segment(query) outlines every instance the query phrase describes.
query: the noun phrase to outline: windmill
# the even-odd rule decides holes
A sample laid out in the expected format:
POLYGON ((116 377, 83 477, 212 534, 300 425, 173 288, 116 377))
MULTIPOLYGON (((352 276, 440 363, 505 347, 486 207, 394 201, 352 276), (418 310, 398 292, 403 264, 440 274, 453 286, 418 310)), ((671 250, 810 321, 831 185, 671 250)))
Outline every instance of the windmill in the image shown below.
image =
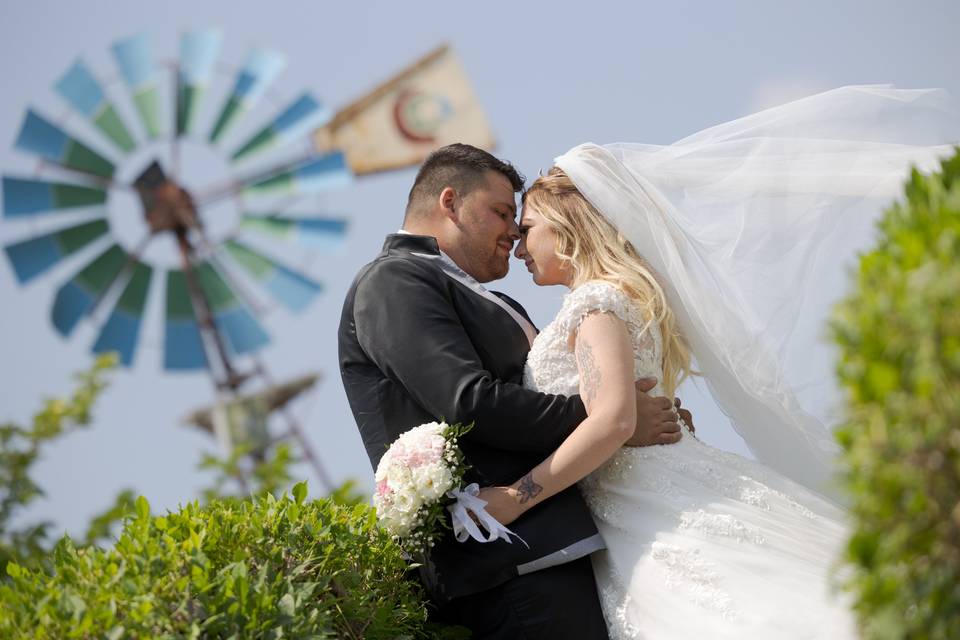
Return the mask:
MULTIPOLYGON (((252 49, 239 69, 225 71, 217 64, 223 39, 216 29, 200 29, 181 34, 177 58, 158 61, 149 33, 118 40, 110 47, 118 79, 106 82, 82 59, 77 59, 53 85, 68 111, 59 119, 28 106, 14 148, 39 160, 33 175, 2 175, 3 213, 6 223, 65 220, 3 247, 18 282, 24 286, 77 253, 86 262, 55 291, 50 313, 51 325, 67 338, 84 319, 96 325, 92 352, 116 351, 123 366, 132 366, 141 348, 152 287, 162 288, 162 368, 169 372, 207 371, 217 396, 214 407, 193 414, 228 447, 239 438, 265 446, 276 439, 264 435, 266 417, 316 381, 275 384, 258 352, 272 340, 262 319, 271 306, 301 312, 323 291, 323 284, 287 259, 291 243, 309 252, 326 251, 344 238, 348 224, 344 217, 293 212, 297 200, 353 183, 354 176, 414 164, 435 147, 457 139, 492 146, 488 127, 452 53, 443 46, 336 114, 307 91, 281 104, 266 122, 238 137, 244 119, 261 112, 270 87, 287 63, 281 53, 252 49), (202 155, 225 167, 215 184, 199 184, 188 164, 202 146, 202 155), (172 250, 166 265, 150 260, 150 250, 163 239, 172 250), (235 213, 227 228, 212 212, 226 200, 235 213), (132 238, 117 238, 115 227, 135 219, 139 227, 132 238), (268 387, 253 393, 243 387, 258 378, 268 387), (263 413, 263 398, 284 398, 263 413), (70 122, 87 134, 70 133, 70 122), (226 87, 217 101, 216 85, 226 87)), ((294 438, 325 488, 333 486, 292 412, 281 411, 288 422, 285 437, 294 438)))
MULTIPOLYGON (((297 312, 306 308, 322 291, 322 283, 248 241, 254 236, 321 247, 337 242, 346 233, 346 219, 320 216, 288 215, 283 208, 262 212, 250 209, 246 194, 278 194, 290 198, 351 183, 352 174, 342 153, 301 153, 294 160, 269 158, 265 167, 242 175, 236 167, 301 140, 333 114, 309 93, 300 94, 250 137, 227 147, 228 133, 257 105, 285 64, 283 55, 263 50, 251 50, 219 106, 210 95, 222 38, 217 30, 197 30, 182 35, 177 60, 157 61, 148 33, 117 41, 111 48, 123 91, 133 105, 124 112, 113 100, 119 88, 105 85, 83 59, 77 59, 55 83, 55 90, 74 117, 84 121, 97 138, 83 139, 40 110, 29 106, 15 140, 15 149, 40 159, 34 176, 3 175, 3 214, 8 221, 50 218, 78 209, 93 213, 87 219, 8 244, 4 248, 19 284, 26 285, 64 259, 84 250, 93 256, 55 291, 49 319, 57 332, 68 338, 83 319, 101 319, 92 351, 117 351, 121 364, 132 366, 141 345, 150 287, 163 286, 162 367, 169 371, 208 371, 220 406, 230 404, 249 380, 268 376, 257 354, 271 339, 241 279, 257 284, 272 303, 297 312), (198 139, 228 159, 229 184, 213 191, 188 188, 182 165, 185 141, 198 139), (125 193, 135 194, 137 207, 119 214, 141 220, 141 238, 126 247, 110 229, 117 212, 107 210, 125 193), (239 213, 232 228, 214 238, 208 230, 204 213, 213 200, 233 196, 239 213), (173 239, 178 264, 159 267, 143 257, 151 244, 164 237, 173 239), (199 115, 206 101, 216 115, 209 131, 199 131, 199 115), (172 109, 165 109, 164 93, 173 97, 172 109), (137 118, 139 130, 129 121, 131 111, 137 118), (122 168, 132 179, 120 178, 122 168)), ((324 485, 330 482, 294 416, 286 411, 290 436, 296 439, 324 485)))

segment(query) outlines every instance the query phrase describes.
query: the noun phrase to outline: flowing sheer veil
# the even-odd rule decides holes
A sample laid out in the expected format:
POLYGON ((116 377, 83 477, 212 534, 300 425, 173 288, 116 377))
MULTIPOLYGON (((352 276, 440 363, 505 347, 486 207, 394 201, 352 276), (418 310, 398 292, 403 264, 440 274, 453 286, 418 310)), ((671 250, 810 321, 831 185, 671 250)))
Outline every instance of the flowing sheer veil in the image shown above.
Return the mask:
POLYGON ((871 243, 875 223, 884 208, 898 197, 911 166, 930 172, 960 137, 960 117, 947 94, 939 90, 899 90, 884 86, 850 86, 826 92, 708 129, 667 146, 634 144, 580 145, 555 160, 582 193, 633 245, 660 276, 682 331, 713 396, 759 461, 824 495, 837 496, 832 464, 836 449, 829 427, 836 422, 839 395, 834 381, 832 353, 826 339, 826 321, 832 305, 844 291, 856 253, 871 243))

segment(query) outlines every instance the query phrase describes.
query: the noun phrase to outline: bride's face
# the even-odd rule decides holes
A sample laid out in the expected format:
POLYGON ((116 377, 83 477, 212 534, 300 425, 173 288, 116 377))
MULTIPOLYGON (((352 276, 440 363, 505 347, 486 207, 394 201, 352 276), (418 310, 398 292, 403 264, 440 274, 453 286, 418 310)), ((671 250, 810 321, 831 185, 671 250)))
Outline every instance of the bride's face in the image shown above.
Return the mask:
POLYGON ((520 223, 521 237, 514 256, 524 261, 536 284, 540 286, 561 285, 569 285, 569 267, 556 253, 556 235, 553 229, 534 208, 525 205, 520 223))

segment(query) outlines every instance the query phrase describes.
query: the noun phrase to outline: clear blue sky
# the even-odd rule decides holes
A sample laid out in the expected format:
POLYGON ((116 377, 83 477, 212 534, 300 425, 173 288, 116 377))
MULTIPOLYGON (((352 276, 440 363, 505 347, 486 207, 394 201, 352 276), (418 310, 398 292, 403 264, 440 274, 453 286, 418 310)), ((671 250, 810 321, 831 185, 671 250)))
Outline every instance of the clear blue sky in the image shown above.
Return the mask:
MULTIPOLYGON (((342 105, 442 41, 455 45, 501 142, 498 151, 532 177, 554 157, 579 142, 634 141, 668 143, 707 126, 810 93, 846 84, 891 83, 907 88, 942 86, 959 95, 960 5, 951 1, 664 2, 414 2, 316 2, 250 3, 171 0, 162 4, 142 2, 5 2, 0 10, 0 71, 4 89, 0 107, 0 168, 5 173, 33 173, 36 162, 11 148, 26 107, 32 104, 59 118, 67 113, 51 86, 80 54, 101 74, 117 75, 107 49, 114 40, 150 28, 160 57, 174 56, 180 30, 217 25, 224 32, 223 64, 239 67, 247 47, 258 45, 285 52, 290 61, 266 105, 246 124, 252 128, 305 87, 335 106, 342 105)), ((155 345, 141 356, 133 370, 119 370, 96 410, 96 426, 63 440, 46 453, 36 475, 48 494, 27 516, 50 519, 75 532, 125 485, 145 494, 159 510, 191 499, 205 480, 195 469, 200 449, 214 449, 210 439, 178 423, 184 412, 212 401, 212 389, 203 375, 163 375, 155 345)), ((302 205, 345 215, 353 222, 344 251, 309 263, 310 272, 328 285, 324 297, 301 316, 272 312, 265 322, 276 341, 263 355, 276 378, 318 369, 327 377, 319 390, 295 409, 335 478, 355 477, 368 487, 371 475, 338 378, 335 335, 342 298, 355 271, 378 251, 384 235, 398 227, 413 170, 364 179, 352 188, 302 205)), ((0 420, 27 420, 43 396, 69 390, 70 373, 87 366, 94 329, 87 322, 66 342, 49 327, 49 309, 55 289, 84 262, 79 255, 23 289, 17 285, 6 259, 0 261, 0 420)), ((523 269, 515 268, 499 288, 524 302, 537 324, 544 325, 558 308, 562 290, 534 288, 523 269)), ((724 418, 696 393, 686 392, 703 438, 728 449, 745 451, 724 418)), ((217 176, 219 159, 196 151, 198 177, 217 176)), ((5 244, 34 230, 2 221, 0 235, 5 244)), ((160 326, 147 326, 145 342, 158 345, 160 326)), ((85 130, 74 117, 70 128, 85 130)))

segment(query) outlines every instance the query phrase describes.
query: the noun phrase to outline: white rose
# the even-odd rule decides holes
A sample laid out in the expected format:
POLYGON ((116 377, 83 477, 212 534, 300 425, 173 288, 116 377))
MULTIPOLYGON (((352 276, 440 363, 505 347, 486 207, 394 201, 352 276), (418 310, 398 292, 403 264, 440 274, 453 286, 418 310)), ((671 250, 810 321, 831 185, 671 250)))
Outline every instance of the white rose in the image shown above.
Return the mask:
POLYGON ((434 464, 421 467, 414 470, 414 481, 423 500, 427 502, 432 502, 437 500, 443 496, 452 486, 452 475, 448 467, 442 464, 434 464))
POLYGON ((410 484, 412 480, 412 475, 409 468, 403 465, 396 464, 389 466, 386 472, 386 479, 391 489, 396 492, 403 492, 410 484))
POLYGON ((416 496, 413 492, 403 491, 394 496, 394 506, 397 512, 405 515, 410 514, 414 514, 419 510, 421 503, 418 496, 416 496))

